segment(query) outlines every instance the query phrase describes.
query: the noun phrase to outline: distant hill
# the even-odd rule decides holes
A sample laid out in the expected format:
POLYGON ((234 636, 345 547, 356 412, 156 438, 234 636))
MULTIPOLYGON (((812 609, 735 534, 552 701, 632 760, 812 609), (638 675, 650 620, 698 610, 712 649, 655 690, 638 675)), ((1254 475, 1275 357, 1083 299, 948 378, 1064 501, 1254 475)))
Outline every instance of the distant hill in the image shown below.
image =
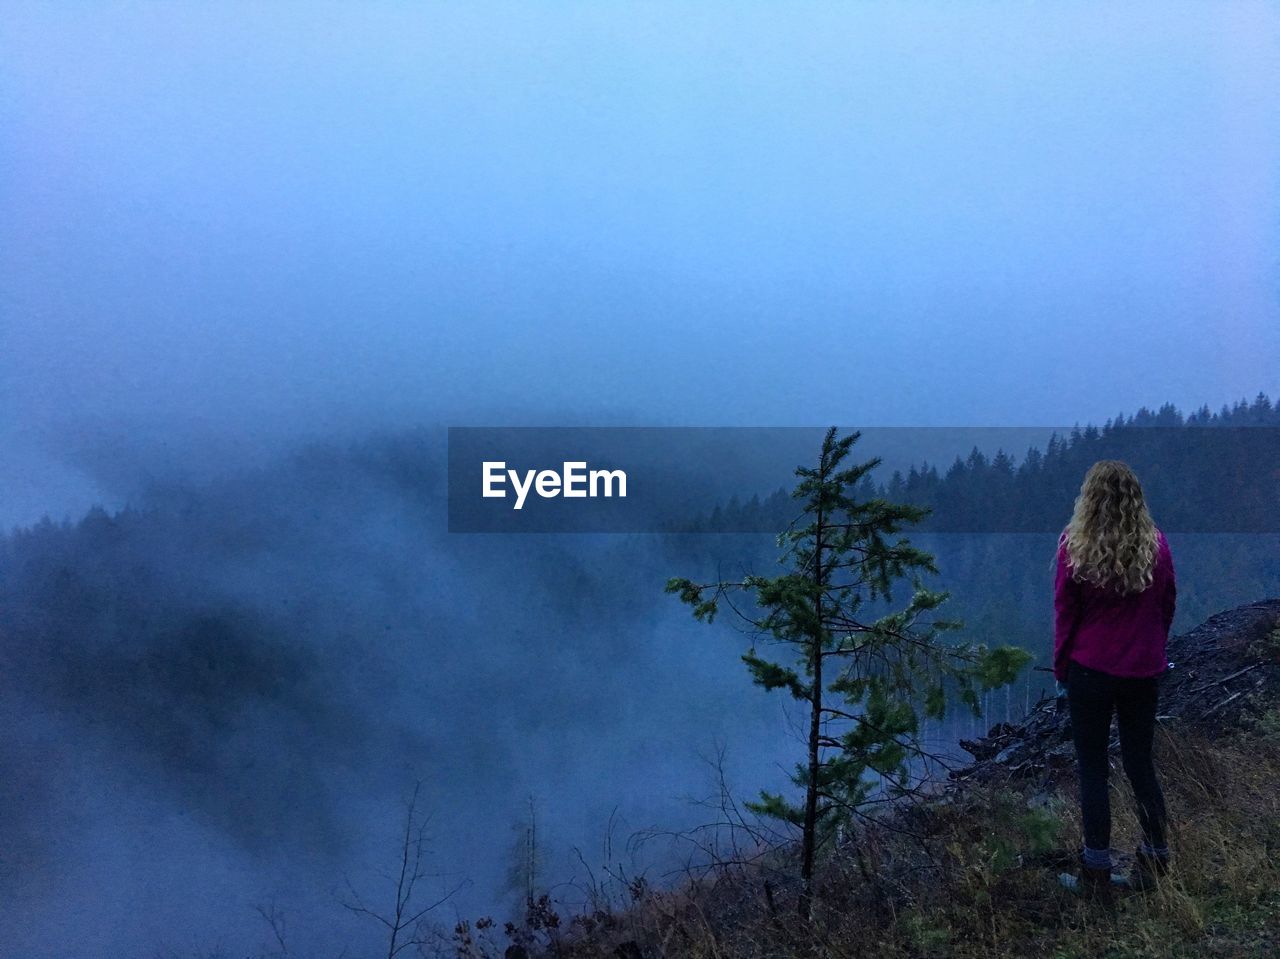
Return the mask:
MULTIPOLYGON (((1123 459, 1136 470, 1158 522, 1170 530, 1205 532, 1280 532, 1280 431, 1280 409, 1261 391, 1251 403, 1241 400, 1214 413, 1206 405, 1185 417, 1169 402, 1153 412, 1144 407, 1128 418, 1122 413, 1100 426, 1075 427, 1066 437, 1051 436, 1043 450, 1031 446, 1017 463, 1011 450, 981 451, 975 446, 965 458, 958 455, 943 473, 927 462, 894 472, 887 482, 876 483, 868 476, 857 491, 862 499, 881 497, 933 508, 933 514, 916 527, 922 531, 991 532, 1056 532, 1064 525, 1086 469, 1098 459, 1123 459)), ((706 531, 781 530, 795 517, 787 490, 779 489, 768 495, 725 501, 695 526, 706 531)))

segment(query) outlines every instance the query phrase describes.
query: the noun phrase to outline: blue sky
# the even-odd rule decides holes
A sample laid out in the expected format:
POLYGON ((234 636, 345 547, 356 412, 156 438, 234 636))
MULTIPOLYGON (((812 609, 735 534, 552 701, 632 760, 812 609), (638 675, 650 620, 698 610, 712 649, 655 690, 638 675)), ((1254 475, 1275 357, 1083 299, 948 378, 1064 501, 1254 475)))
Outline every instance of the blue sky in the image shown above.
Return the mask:
POLYGON ((82 497, 75 450, 90 445, 228 450, 391 423, 1024 425, 1083 422, 1171 399, 1187 408, 1275 391, 1280 348, 1277 300, 1280 11, 1268 3, 1104 4, 7 4, 0 20, 0 429, 6 470, 32 497, 82 497))

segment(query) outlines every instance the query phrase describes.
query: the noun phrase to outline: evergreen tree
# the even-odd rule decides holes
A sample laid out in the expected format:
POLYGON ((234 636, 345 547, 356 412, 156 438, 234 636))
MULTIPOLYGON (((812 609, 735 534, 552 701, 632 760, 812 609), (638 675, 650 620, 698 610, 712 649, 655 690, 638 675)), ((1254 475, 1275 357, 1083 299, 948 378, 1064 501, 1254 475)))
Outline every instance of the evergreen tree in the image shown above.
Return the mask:
POLYGON ((858 501, 850 493, 880 461, 879 457, 852 467, 842 465, 860 432, 838 439, 834 427, 826 433, 817 467, 797 467, 798 483, 792 495, 803 504, 803 513, 779 538, 784 572, 774 577, 747 575, 741 581, 698 584, 686 578, 669 579, 666 589, 688 603, 699 620, 712 621, 721 600, 740 590, 754 599, 755 612, 743 612, 757 632, 791 648, 792 662, 773 662, 752 651, 742 656, 755 682, 767 690, 784 689, 806 706, 808 721, 807 753, 791 778, 804 792, 800 805, 765 790, 750 809, 801 828, 801 915, 810 916, 815 858, 821 847, 882 788, 892 795, 910 791, 910 763, 928 757, 920 741, 921 716, 940 720, 946 712, 948 695, 957 695, 977 714, 980 692, 1010 683, 1030 657, 1018 648, 940 642, 942 632, 962 628, 958 621, 922 618, 946 601, 949 594, 925 589, 918 572, 938 573, 931 555, 912 546, 907 538, 888 541, 907 523, 917 523, 930 509, 877 499, 858 501), (915 594, 904 608, 871 619, 863 605, 892 602, 893 581, 910 576, 915 594))

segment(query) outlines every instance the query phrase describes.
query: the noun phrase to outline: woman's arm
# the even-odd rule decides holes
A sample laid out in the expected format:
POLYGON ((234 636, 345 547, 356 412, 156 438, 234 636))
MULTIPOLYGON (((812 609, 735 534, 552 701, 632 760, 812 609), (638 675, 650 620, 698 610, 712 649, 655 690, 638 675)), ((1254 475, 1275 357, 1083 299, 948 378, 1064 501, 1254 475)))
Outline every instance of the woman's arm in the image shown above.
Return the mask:
POLYGON ((1056 679, 1061 682, 1066 682, 1070 658, 1070 649, 1078 619, 1080 594, 1079 585, 1072 579, 1064 540, 1060 539, 1057 560, 1054 595, 1055 617, 1053 669, 1056 679))
POLYGON ((1162 598, 1162 607, 1164 627, 1167 634, 1171 626, 1176 608, 1176 579, 1171 551, 1166 540, 1162 534, 1162 540, 1168 565, 1168 577, 1165 592, 1162 598))

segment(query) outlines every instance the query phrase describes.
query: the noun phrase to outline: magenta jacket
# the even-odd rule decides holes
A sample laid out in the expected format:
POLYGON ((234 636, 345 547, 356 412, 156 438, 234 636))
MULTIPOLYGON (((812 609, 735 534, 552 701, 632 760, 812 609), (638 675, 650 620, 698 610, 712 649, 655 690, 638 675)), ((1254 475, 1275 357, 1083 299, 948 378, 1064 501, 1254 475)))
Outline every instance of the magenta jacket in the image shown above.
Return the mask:
POLYGON ((1159 674, 1167 668, 1166 643, 1176 604, 1175 573, 1170 549, 1163 533, 1157 529, 1157 552, 1152 585, 1141 593, 1119 596, 1112 590, 1072 580, 1065 544, 1065 530, 1059 539, 1055 585, 1054 675, 1060 681, 1065 683, 1070 662, 1075 661, 1086 667, 1120 677, 1147 677, 1159 674))

